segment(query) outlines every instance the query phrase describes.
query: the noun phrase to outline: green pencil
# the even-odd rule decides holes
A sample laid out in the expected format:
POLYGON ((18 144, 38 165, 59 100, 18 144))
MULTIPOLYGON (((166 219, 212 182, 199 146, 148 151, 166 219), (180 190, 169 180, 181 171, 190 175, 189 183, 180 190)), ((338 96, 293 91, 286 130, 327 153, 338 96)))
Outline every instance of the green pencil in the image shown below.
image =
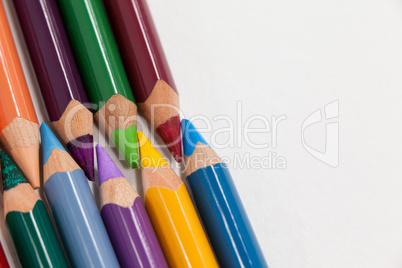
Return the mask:
POLYGON ((124 156, 128 164, 133 168, 138 167, 138 152, 137 147, 136 120, 137 108, 110 26, 101 0, 56 0, 60 9, 80 72, 90 101, 98 105, 95 109, 95 117, 100 126, 104 128, 106 132, 124 156))
POLYGON ((67 262, 48 214, 44 203, 39 197, 8 156, 4 152, 0 152, 1 168, 2 172, 4 212, 6 224, 15 246, 21 263, 23 267, 68 267, 67 262))

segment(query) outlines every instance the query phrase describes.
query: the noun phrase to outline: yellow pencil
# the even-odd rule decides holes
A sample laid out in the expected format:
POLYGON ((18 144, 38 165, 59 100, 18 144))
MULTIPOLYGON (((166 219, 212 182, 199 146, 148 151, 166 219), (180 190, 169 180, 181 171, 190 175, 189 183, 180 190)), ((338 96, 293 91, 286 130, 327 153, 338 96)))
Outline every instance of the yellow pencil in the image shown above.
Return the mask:
POLYGON ((165 160, 142 132, 138 132, 140 148, 142 176, 145 199, 145 206, 163 250, 170 267, 219 267, 191 200, 185 185, 170 167, 165 160))

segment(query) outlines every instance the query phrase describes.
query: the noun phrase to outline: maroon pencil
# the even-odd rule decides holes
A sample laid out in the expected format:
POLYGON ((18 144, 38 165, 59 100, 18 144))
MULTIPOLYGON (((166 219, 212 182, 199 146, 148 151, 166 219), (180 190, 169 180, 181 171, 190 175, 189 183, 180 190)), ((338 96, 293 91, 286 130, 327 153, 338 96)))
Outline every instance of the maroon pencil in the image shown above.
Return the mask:
POLYGON ((105 0, 104 2, 113 28, 122 57, 140 113, 150 122, 178 162, 182 162, 182 155, 180 131, 179 102, 179 96, 168 65, 147 5, 145 0, 105 0))
POLYGON ((55 0, 14 0, 17 13, 35 71, 49 116, 53 124, 59 135, 76 161, 84 171, 89 180, 94 180, 93 130, 93 116, 91 112, 82 105, 88 102, 67 37, 55 0))

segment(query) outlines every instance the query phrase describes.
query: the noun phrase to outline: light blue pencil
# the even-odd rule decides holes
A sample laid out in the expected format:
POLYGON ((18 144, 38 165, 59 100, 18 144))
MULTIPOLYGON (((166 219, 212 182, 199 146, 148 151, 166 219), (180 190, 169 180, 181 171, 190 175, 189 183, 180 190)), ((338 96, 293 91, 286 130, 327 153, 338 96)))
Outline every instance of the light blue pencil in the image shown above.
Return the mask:
POLYGON ((73 267, 114 267, 119 267, 119 265, 97 207, 83 170, 78 165, 65 150, 49 128, 44 122, 40 127, 41 134, 43 159, 44 165, 43 169, 44 173, 44 190, 54 216, 55 220, 68 255, 73 267))

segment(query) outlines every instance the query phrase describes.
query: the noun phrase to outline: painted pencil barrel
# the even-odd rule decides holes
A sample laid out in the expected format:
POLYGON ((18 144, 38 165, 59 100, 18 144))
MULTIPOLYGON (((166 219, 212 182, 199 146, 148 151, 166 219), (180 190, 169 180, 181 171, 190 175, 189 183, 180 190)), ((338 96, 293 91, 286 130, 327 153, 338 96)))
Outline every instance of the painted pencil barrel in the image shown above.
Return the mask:
POLYGON ((9 266, 6 256, 3 249, 2 245, 0 243, 0 267, 3 268, 8 268, 9 266))
POLYGON ((74 99, 82 103, 88 102, 77 68, 57 6, 56 2, 51 0, 13 0, 24 36, 40 87, 45 104, 51 121, 56 121, 60 119, 70 101, 74 99))
POLYGON ((101 210, 101 215, 110 238, 121 267, 142 267, 146 268, 150 267, 159 268, 168 267, 164 256, 144 206, 140 197, 137 197, 131 207, 122 207, 118 205, 110 203, 103 206, 101 210))
POLYGON ((103 7, 102 1, 96 0, 57 0, 58 5, 62 14, 72 47, 74 51, 79 68, 89 97, 92 102, 99 104, 108 100, 115 94, 120 94, 134 103, 134 99, 119 54, 110 26, 103 7))
POLYGON ((1 59, 0 70, 0 138, 2 143, 11 155, 31 184, 34 189, 40 187, 39 164, 39 127, 38 122, 20 62, 2 3, 0 1, 0 57, 1 59))
POLYGON ((66 260, 55 232, 43 201, 38 200, 32 210, 27 213, 15 211, 9 212, 6 216, 6 223, 12 238, 21 263, 23 267, 68 267, 66 260))
POLYGON ((12 122, 15 117, 22 117, 32 122, 38 123, 37 119, 23 72, 9 26, 2 2, 0 4, 0 53, 2 60, 0 67, 0 91, 1 95, 0 102, 0 131, 1 131, 12 122))
POLYGON ((101 218, 83 171, 80 168, 70 172, 58 172, 52 175, 44 184, 44 190, 52 210, 54 217, 67 252, 73 267, 119 267, 119 265, 101 218))
POLYGON ((152 187, 147 190, 145 197, 145 205, 157 235, 170 267, 218 267, 215 258, 208 241, 193 205, 184 183, 175 191, 160 187, 152 187))
POLYGON ((149 96, 158 80, 163 80, 176 91, 176 87, 160 42, 154 25, 147 5, 145 0, 106 0, 105 4, 119 47, 126 57, 122 58, 126 68, 130 82, 133 87, 133 92, 137 102, 144 102, 149 96))
POLYGON ((223 163, 219 163, 214 165, 205 167, 197 170, 188 176, 187 179, 194 197, 195 203, 219 262, 224 267, 267 267, 267 264, 254 233, 227 166, 223 163))

